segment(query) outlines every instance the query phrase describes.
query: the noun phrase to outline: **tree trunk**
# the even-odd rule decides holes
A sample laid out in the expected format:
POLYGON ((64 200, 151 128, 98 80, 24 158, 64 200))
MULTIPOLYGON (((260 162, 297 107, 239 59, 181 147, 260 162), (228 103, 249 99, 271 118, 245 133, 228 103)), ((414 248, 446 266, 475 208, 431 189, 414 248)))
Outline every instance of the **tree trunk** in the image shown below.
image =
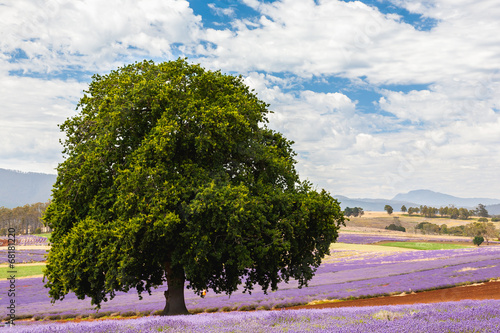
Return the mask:
POLYGON ((165 263, 165 274, 166 272, 168 290, 164 292, 166 300, 166 304, 164 309, 161 315, 184 315, 189 313, 185 305, 184 292, 184 284, 185 280, 184 273, 182 268, 172 268, 170 263, 165 263))

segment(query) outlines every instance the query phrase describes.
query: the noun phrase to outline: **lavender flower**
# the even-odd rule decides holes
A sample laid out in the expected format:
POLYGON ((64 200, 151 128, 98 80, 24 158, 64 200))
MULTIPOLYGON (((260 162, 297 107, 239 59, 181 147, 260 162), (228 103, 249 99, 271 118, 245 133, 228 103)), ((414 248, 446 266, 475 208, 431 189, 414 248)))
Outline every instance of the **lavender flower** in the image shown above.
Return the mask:
POLYGON ((40 333, 51 332, 95 333, 108 332, 185 332, 265 332, 272 333, 285 331, 290 333, 310 331, 319 332, 371 332, 375 333, 390 332, 438 333, 453 332, 500 332, 500 300, 489 300, 487 301, 467 301, 431 304, 425 304, 352 308, 344 308, 313 310, 262 311, 203 314, 189 316, 163 317, 154 316, 127 320, 113 320, 73 323, 30 323, 4 329, 4 332, 40 333))
MULTIPOLYGON (((334 256, 321 265, 307 288, 297 289, 297 283, 279 284, 279 290, 265 295, 262 291, 256 290, 251 295, 237 291, 230 297, 209 292, 205 298, 201 298, 188 289, 185 294, 187 308, 196 312, 208 312, 236 310, 270 309, 302 304, 318 300, 373 296, 440 288, 495 279, 500 277, 500 246, 485 247, 449 250, 398 252, 399 253, 365 253, 337 258, 334 256)), ((49 316, 88 316, 95 313, 89 300, 79 300, 71 292, 64 300, 51 305, 47 289, 45 289, 41 278, 29 278, 18 281, 16 297, 17 307, 16 315, 21 316, 43 318, 49 316)), ((150 313, 162 309, 164 305, 163 291, 166 287, 161 287, 151 295, 144 295, 143 300, 138 300, 136 292, 132 290, 128 293, 117 293, 116 298, 103 304, 101 312, 118 313, 150 313)), ((7 290, 8 281, 0 281, 0 290, 7 290)))

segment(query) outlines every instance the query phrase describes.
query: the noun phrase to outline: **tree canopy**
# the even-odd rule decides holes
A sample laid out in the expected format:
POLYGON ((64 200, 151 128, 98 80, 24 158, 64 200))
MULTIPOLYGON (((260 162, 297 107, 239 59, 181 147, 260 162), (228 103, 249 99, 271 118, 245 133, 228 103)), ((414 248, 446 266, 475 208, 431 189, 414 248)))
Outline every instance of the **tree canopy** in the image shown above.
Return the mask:
POLYGON ((475 213, 476 216, 483 217, 489 217, 489 214, 486 208, 486 206, 480 203, 476 208, 475 213))
POLYGON ((363 208, 359 207, 349 208, 351 207, 346 207, 343 212, 343 215, 347 217, 352 216, 356 217, 364 215, 364 211, 363 208))
POLYGON ((300 180, 296 169, 292 142, 267 127, 268 105, 259 99, 243 82, 242 78, 207 70, 180 59, 158 64, 146 61, 125 66, 104 75, 95 75, 77 106, 79 113, 59 126, 67 137, 63 143, 65 159, 58 167, 58 177, 53 189, 53 197, 43 219, 53 230, 45 275, 50 295, 55 302, 72 290, 79 298, 89 297, 96 306, 114 297, 116 291, 128 291, 134 287, 139 295, 167 283, 165 314, 187 313, 183 293, 185 281, 200 296, 205 289, 232 294, 242 283, 245 291, 250 291, 258 284, 264 290, 276 290, 279 282, 297 279, 300 287, 306 285, 338 236, 338 231, 344 220, 339 203, 325 191, 314 190, 311 184, 300 180))

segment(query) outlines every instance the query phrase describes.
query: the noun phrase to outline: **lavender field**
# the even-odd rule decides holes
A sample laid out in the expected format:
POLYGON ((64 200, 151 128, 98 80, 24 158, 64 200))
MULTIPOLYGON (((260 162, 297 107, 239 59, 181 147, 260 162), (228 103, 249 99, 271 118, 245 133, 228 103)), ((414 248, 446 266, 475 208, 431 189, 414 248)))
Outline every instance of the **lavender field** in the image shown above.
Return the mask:
MULTIPOLYGON (((48 244, 48 240, 46 237, 31 235, 17 235, 15 239, 15 245, 18 246, 47 246, 48 244)), ((0 236, 0 239, 8 239, 8 237, 6 236, 0 236)))
MULTIPOLYGON (((470 237, 454 236, 431 236, 431 237, 423 235, 408 234, 406 235, 403 234, 397 235, 389 233, 387 234, 384 233, 376 234, 348 233, 343 233, 339 235, 337 242, 351 244, 372 244, 380 242, 407 241, 428 241, 430 240, 434 242, 466 242, 472 244, 472 240, 470 237)), ((488 241, 492 244, 500 244, 500 242, 493 240, 488 241)))
POLYGON ((55 332, 91 333, 110 332, 142 332, 267 332, 271 333, 278 332, 371 332, 376 333, 389 332, 402 333, 412 332, 416 333, 481 332, 500 332, 500 301, 496 300, 490 301, 467 301, 431 304, 353 308, 344 308, 317 310, 262 311, 203 314, 187 316, 165 317, 152 316, 137 319, 96 321, 75 323, 33 323, 11 328, 5 328, 3 332, 38 332, 42 333, 55 332))
MULTIPOLYGON (((47 250, 43 249, 27 249, 25 250, 16 250, 15 255, 15 259, 17 264, 24 263, 29 263, 42 262, 46 261, 45 255, 47 254, 47 250)), ((7 248, 0 248, 0 264, 8 264, 8 252, 7 248)))
MULTIPOLYGON (((322 264, 307 288, 298 289, 295 283, 281 284, 278 291, 266 295, 260 291, 254 291, 251 295, 240 292, 236 292, 230 297, 209 292, 205 298, 201 298, 186 289, 186 305, 192 313, 207 312, 220 312, 238 310, 262 310, 275 309, 317 301, 354 298, 403 293, 448 287, 500 278, 500 246, 483 246, 470 248, 450 250, 387 252, 360 252, 352 250, 335 250, 322 264)), ((97 315, 87 300, 78 300, 73 294, 69 294, 64 301, 52 305, 41 278, 18 279, 16 297, 17 307, 16 314, 18 318, 53 319, 110 315, 151 315, 164 307, 163 288, 159 288, 151 295, 146 294, 142 300, 138 300, 137 294, 133 291, 127 293, 118 293, 115 299, 104 304, 97 315)), ((0 281, 0 289, 8 290, 7 281, 0 281)))

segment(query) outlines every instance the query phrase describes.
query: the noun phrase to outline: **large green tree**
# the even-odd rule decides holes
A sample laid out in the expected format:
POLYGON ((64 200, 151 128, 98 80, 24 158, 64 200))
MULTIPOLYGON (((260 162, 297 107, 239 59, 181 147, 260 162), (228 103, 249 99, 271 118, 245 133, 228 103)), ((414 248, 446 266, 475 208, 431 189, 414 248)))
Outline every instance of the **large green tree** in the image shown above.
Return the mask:
POLYGON ((59 126, 67 138, 63 141, 65 160, 58 167, 58 177, 53 189, 53 198, 43 218, 53 230, 45 277, 53 301, 61 299, 71 290, 80 298, 90 297, 95 306, 114 297, 116 291, 128 291, 134 287, 140 296, 167 282, 165 314, 187 314, 184 298, 184 284, 201 296, 204 289, 231 294, 241 285, 249 292, 258 284, 264 291, 277 289, 279 282, 297 278, 300 286, 306 285, 338 236, 338 231, 344 220, 339 203, 324 190, 315 191, 309 183, 300 181, 296 170, 292 142, 267 127, 267 104, 259 100, 240 78, 215 71, 209 71, 180 59, 158 64, 146 61, 119 68, 104 76, 96 75, 78 105, 79 113, 59 126))

